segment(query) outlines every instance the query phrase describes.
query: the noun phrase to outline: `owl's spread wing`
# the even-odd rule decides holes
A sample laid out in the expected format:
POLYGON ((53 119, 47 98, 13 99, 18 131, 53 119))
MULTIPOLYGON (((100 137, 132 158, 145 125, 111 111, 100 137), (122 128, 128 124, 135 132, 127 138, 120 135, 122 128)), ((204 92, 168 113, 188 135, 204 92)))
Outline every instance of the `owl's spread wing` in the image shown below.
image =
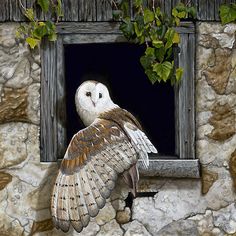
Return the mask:
POLYGON ((140 145, 139 134, 129 131, 131 129, 135 127, 127 127, 130 134, 129 138, 125 131, 117 123, 107 120, 99 120, 99 121, 80 131, 73 137, 69 145, 57 176, 52 194, 51 205, 52 216, 56 227, 61 229, 65 232, 69 230, 70 224, 79 232, 88 225, 90 218, 96 216, 101 208, 105 205, 106 199, 110 196, 112 188, 114 188, 117 175, 127 170, 137 162, 138 154, 136 149, 141 145, 147 152, 152 150, 142 142, 140 145), (133 141, 136 146, 131 145, 133 141))

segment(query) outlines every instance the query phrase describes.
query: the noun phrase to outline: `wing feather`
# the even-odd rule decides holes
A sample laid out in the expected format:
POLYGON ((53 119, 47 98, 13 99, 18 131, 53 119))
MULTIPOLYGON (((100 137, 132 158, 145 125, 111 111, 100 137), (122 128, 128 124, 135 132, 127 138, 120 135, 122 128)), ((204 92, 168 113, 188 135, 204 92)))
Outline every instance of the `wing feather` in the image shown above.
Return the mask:
POLYGON ((103 208, 103 205, 104 207, 106 201, 104 197, 102 196, 100 192, 99 187, 100 186, 96 185, 96 182, 92 176, 92 175, 89 170, 88 166, 84 167, 87 169, 87 175, 89 182, 92 192, 93 195, 99 209, 103 208))
POLYGON ((151 142, 147 137, 144 132, 143 132, 134 125, 130 123, 125 123, 124 126, 124 128, 131 139, 131 144, 132 142, 136 150, 139 154, 140 159, 143 161, 143 164, 147 169, 149 165, 149 160, 148 153, 154 152, 152 153, 157 153, 157 151, 153 144, 151 142))
POLYGON ((98 209, 96 201, 92 193, 92 192, 87 175, 85 168, 82 168, 79 173, 81 181, 81 185, 83 193, 84 198, 88 212, 88 214, 92 217, 96 216, 98 213, 98 209))
POLYGON ((106 199, 110 196, 111 192, 107 187, 103 181, 100 176, 97 172, 94 167, 91 163, 88 163, 88 167, 89 173, 90 173, 92 177, 94 182, 98 188, 101 195, 104 199, 106 199))
POLYGON ((60 180, 62 184, 59 183, 59 190, 57 204, 57 214, 59 219, 58 224, 62 231, 67 232, 69 229, 70 225, 69 221, 68 202, 68 187, 67 189, 68 183, 68 176, 62 175, 61 179, 60 180))
POLYGON ((57 228, 61 228, 65 232, 69 231, 70 223, 77 232, 81 232, 83 228, 87 226, 91 217, 95 217, 101 208, 105 206, 106 200, 110 195, 115 186, 118 175, 127 172, 127 176, 127 180, 131 180, 134 192, 136 191, 138 178, 138 172, 134 175, 128 170, 132 168, 135 170, 138 157, 144 160, 144 164, 148 162, 148 153, 157 151, 143 132, 136 126, 131 124, 122 126, 120 122, 119 125, 115 120, 103 119, 98 119, 93 124, 74 135, 69 145, 63 160, 55 183, 51 200, 51 210, 54 224, 57 228))
POLYGON ((90 218, 87 207, 86 208, 86 204, 85 197, 84 196, 81 182, 82 182, 80 178, 80 174, 78 173, 76 174, 75 175, 75 187, 76 185, 75 192, 76 195, 75 195, 77 202, 78 210, 83 227, 86 227, 88 225, 90 218))

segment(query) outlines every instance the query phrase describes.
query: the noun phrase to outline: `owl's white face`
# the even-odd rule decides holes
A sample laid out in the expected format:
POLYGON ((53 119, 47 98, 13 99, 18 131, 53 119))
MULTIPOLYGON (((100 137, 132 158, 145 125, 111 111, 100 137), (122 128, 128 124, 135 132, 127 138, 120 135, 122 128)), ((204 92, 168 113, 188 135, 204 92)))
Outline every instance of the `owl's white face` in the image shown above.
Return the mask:
POLYGON ((77 111, 80 116, 80 117, 86 126, 90 125, 97 117, 100 113, 107 111, 116 107, 119 107, 115 104, 114 104, 110 97, 109 92, 106 86, 96 81, 86 81, 80 85, 76 92, 75 99, 76 107, 77 111))

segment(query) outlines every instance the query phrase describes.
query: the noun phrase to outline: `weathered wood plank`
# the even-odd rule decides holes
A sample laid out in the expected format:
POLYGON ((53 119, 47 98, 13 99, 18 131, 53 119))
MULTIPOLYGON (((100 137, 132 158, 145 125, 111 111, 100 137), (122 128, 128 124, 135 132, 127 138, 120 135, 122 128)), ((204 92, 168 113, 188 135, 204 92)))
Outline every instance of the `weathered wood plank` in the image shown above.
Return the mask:
POLYGON ((56 106, 57 102, 56 85, 57 74, 56 59, 56 48, 54 43, 45 40, 42 44, 41 49, 41 62, 42 66, 41 83, 41 97, 40 95, 41 101, 41 127, 40 131, 41 149, 41 161, 57 161, 57 133, 56 106))
POLYGON ((215 2, 215 10, 214 8, 215 16, 215 20, 220 20, 219 13, 219 9, 220 5, 224 3, 224 0, 219 0, 215 2))
POLYGON ((179 156, 184 159, 189 158, 195 158, 195 118, 194 95, 194 89, 195 65, 194 67, 195 59, 195 34, 182 34, 180 48, 179 65, 184 69, 184 73, 178 89, 179 90, 176 98, 178 102, 177 106, 177 122, 176 126, 177 130, 175 131, 180 132, 176 138, 179 139, 179 146, 177 151, 179 156))
POLYGON ((197 16, 197 19, 200 20, 200 19, 203 20, 207 20, 207 0, 198 0, 197 16))
POLYGON ((66 111, 66 89, 64 71, 64 49, 63 45, 62 38, 63 37, 59 36, 56 43, 57 55, 57 67, 56 90, 56 101, 57 121, 57 158, 62 158, 64 155, 66 147, 67 142, 66 123, 66 116, 67 118, 66 111))
POLYGON ((206 16, 207 14, 207 20, 215 20, 215 1, 209 0, 207 0, 207 11, 206 16))
POLYGON ((62 3, 63 13, 64 15, 62 19, 64 21, 78 21, 79 17, 78 18, 79 10, 79 1, 77 0, 63 0, 62 3))
MULTIPOLYGON (((26 19, 23 13, 22 8, 20 5, 19 1, 17 0, 9 0, 9 20, 12 21, 25 21, 26 19)), ((25 0, 23 0, 21 1, 24 7, 28 6, 27 5, 27 1, 25 0)))
POLYGON ((112 10, 112 6, 111 1, 105 0, 96 0, 96 20, 99 21, 111 21, 113 19, 112 10))
MULTIPOLYGON (((91 23, 87 22, 61 22, 57 24, 57 32, 60 34, 121 34, 121 32, 119 29, 119 23, 113 22, 95 22, 91 23)), ((195 28, 193 23, 191 22, 182 22, 180 26, 175 29, 180 33, 195 33, 195 28)))
POLYGON ((119 34, 89 34, 87 35, 82 34, 78 35, 74 35, 72 38, 70 35, 65 35, 63 38, 63 43, 66 44, 76 44, 93 43, 104 43, 111 42, 109 43, 122 42, 127 42, 127 41, 123 35, 119 34))
POLYGON ((78 0, 78 21, 96 21, 96 1, 94 0, 78 0))
POLYGON ((201 177, 199 160, 195 159, 196 160, 180 160, 176 159, 170 160, 157 159, 155 160, 150 160, 149 168, 147 169, 142 166, 139 160, 139 167, 140 175, 143 176, 167 177, 178 178, 199 178, 201 177))
POLYGON ((171 15, 172 7, 172 0, 165 0, 164 3, 164 10, 167 15, 171 15))
POLYGON ((196 44, 195 39, 195 34, 189 34, 188 37, 188 46, 187 51, 188 59, 187 61, 188 65, 187 69, 189 73, 187 88, 188 86, 188 105, 187 103, 188 109, 187 108, 188 115, 188 122, 189 126, 187 130, 186 130, 188 137, 188 145, 187 156, 192 157, 190 158, 195 158, 195 107, 195 57, 195 48, 196 44))
POLYGON ((0 21, 8 21, 9 19, 9 0, 4 0, 6 1, 1 2, 0 13, 0 21))

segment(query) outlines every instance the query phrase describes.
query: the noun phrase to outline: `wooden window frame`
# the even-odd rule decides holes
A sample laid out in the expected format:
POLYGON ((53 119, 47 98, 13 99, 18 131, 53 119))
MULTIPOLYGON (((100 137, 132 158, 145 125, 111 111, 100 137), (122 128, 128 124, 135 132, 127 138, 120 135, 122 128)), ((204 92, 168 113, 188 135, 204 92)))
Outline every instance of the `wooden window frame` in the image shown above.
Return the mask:
MULTIPOLYGON (((58 39, 55 43, 44 41, 41 48, 41 62, 42 66, 41 83, 41 123, 40 136, 41 162, 48 162, 56 161, 63 157, 66 144, 66 115, 65 92, 64 57, 64 45, 69 44, 100 43, 106 43, 127 42, 119 29, 119 24, 115 23, 103 22, 80 23, 74 22, 65 22, 57 24, 58 39)), ((184 68, 184 74, 180 83, 175 86, 175 130, 176 135, 175 140, 175 150, 176 156, 158 156, 158 158, 151 157, 150 166, 147 170, 141 168, 140 173, 145 176, 152 176, 188 178, 200 178, 199 160, 195 158, 195 57, 195 25, 191 22, 184 22, 176 29, 181 35, 181 41, 179 45, 180 52, 175 58, 180 66, 184 68)))

